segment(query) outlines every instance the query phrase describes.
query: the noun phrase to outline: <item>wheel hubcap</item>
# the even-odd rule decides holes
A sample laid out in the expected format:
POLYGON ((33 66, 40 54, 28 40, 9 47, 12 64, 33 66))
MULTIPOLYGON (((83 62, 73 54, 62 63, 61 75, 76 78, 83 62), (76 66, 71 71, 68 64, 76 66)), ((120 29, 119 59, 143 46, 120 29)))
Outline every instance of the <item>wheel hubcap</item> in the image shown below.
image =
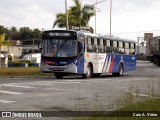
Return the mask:
POLYGON ((87 67, 87 76, 90 76, 90 68, 87 67))
POLYGON ((120 68, 120 75, 123 75, 123 71, 121 67, 120 68))

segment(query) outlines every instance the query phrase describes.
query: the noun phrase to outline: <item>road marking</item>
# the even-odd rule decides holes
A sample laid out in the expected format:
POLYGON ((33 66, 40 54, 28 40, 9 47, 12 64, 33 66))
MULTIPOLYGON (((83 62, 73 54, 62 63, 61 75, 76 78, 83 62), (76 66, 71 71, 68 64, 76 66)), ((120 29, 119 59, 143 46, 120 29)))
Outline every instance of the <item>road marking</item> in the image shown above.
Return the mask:
POLYGON ((0 103, 12 103, 17 101, 15 101, 4 100, 0 100, 0 103))
POLYGON ((76 83, 83 83, 81 82, 51 82, 55 84, 58 83, 58 84, 61 83, 69 83, 67 84, 76 83))
POLYGON ((14 87, 27 88, 34 88, 36 87, 26 86, 21 86, 17 85, 5 84, 1 85, 3 86, 14 87))
POLYGON ((41 86, 46 86, 55 85, 53 84, 44 84, 34 83, 31 85, 38 86, 36 85, 41 86))
POLYGON ((125 90, 125 92, 129 92, 130 93, 134 96, 145 97, 153 97, 151 95, 139 93, 135 93, 131 91, 127 90, 125 90))
POLYGON ((70 90, 77 90, 75 89, 65 89, 53 88, 47 88, 45 89, 52 90, 57 90, 61 91, 70 90))
POLYGON ((6 91, 0 90, 0 93, 12 94, 17 95, 21 95, 26 93, 15 92, 7 91, 6 91))
MULTIPOLYGON (((75 82, 73 81, 77 82, 75 81, 82 82, 89 82, 102 81, 109 81, 113 79, 100 79, 102 78, 98 79, 96 78, 95 80, 95 78, 91 80, 67 80, 65 81, 70 81, 73 82, 71 81, 75 82)), ((69 83, 70 83, 71 82, 69 82, 69 83)))

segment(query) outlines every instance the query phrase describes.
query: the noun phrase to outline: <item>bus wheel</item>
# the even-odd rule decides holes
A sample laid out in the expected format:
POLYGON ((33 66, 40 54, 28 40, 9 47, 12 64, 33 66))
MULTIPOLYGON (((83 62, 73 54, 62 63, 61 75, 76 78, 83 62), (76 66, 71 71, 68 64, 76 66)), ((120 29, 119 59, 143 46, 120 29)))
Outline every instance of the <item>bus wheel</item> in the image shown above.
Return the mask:
POLYGON ((157 66, 160 66, 160 57, 157 56, 157 66))
POLYGON ((58 79, 59 79, 63 78, 63 74, 59 73, 54 73, 55 77, 58 79))
POLYGON ((86 73, 84 74, 83 75, 84 78, 91 78, 93 74, 91 65, 89 63, 86 69, 86 73))
POLYGON ((119 67, 119 72, 117 73, 112 73, 113 76, 123 76, 124 71, 123 66, 121 63, 119 67))
POLYGON ((119 70, 118 76, 123 76, 124 71, 122 63, 121 65, 120 63, 119 70))

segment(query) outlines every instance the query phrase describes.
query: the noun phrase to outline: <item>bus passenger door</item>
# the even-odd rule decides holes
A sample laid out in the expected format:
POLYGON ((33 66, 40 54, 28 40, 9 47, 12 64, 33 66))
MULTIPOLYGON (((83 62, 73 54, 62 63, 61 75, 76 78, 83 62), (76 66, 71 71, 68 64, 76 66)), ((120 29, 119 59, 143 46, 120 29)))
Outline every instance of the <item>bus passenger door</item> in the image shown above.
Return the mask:
POLYGON ((78 41, 78 44, 77 49, 78 47, 77 52, 77 73, 79 74, 83 74, 84 72, 84 42, 78 41))

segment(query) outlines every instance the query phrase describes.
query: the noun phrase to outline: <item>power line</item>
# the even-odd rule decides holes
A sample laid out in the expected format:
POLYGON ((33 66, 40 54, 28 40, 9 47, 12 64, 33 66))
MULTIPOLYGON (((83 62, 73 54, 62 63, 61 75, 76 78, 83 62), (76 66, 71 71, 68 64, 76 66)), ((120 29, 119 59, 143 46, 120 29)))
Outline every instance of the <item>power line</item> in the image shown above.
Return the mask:
POLYGON ((97 4, 101 3, 105 1, 106 1, 108 0, 103 0, 98 2, 97 2, 94 4, 91 5, 93 6, 97 4))
MULTIPOLYGON (((114 34, 129 34, 140 33, 153 32, 159 32, 160 30, 150 30, 146 31, 142 31, 132 32, 121 32, 117 33, 119 32, 115 33, 111 33, 114 34)), ((110 34, 108 33, 98 33, 101 34, 110 34)))

